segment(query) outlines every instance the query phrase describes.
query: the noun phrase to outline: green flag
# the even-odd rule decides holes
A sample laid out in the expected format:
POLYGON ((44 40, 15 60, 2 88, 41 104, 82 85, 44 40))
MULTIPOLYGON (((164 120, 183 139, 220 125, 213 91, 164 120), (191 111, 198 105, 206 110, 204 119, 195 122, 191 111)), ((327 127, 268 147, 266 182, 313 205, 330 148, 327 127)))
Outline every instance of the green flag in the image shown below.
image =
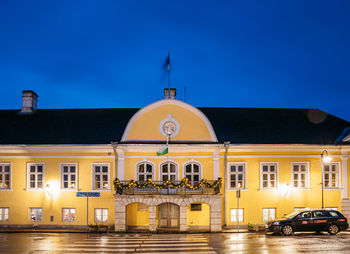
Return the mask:
POLYGON ((159 150, 158 149, 157 156, 159 156, 163 155, 168 154, 168 145, 167 144, 165 145, 161 148, 159 150))

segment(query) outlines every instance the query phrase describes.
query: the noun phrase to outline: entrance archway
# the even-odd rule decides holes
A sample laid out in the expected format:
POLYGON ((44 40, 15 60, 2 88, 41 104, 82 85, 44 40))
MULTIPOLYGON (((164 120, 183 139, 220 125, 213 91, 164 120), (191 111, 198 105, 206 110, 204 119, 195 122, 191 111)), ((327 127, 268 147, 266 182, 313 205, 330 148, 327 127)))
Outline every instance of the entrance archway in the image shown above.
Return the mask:
POLYGON ((175 229, 180 227, 180 207, 177 205, 173 203, 163 203, 158 206, 158 227, 161 229, 175 229))

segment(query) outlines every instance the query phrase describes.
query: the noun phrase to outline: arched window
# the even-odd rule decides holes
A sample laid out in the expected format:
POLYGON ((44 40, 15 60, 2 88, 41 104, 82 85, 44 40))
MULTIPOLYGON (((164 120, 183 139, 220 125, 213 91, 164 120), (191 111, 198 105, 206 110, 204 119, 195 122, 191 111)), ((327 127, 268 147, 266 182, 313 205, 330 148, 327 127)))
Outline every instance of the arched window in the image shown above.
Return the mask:
POLYGON ((199 164, 194 162, 191 162, 185 165, 185 170, 184 175, 187 179, 188 177, 189 182, 193 184, 198 183, 201 179, 201 169, 199 164))
POLYGON ((160 175, 161 181, 167 181, 165 180, 176 181, 177 179, 177 165, 174 163, 170 162, 166 162, 161 165, 161 173, 160 175))
POLYGON ((144 182, 148 180, 149 179, 153 179, 153 165, 147 162, 142 162, 138 164, 137 169, 137 181, 140 182, 144 182))

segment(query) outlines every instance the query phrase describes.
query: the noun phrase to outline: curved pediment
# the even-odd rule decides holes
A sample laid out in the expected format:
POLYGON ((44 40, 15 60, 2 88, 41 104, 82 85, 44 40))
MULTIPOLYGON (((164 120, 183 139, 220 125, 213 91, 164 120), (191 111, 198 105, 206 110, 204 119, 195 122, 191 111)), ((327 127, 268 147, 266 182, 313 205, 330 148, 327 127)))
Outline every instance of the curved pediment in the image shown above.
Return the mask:
POLYGON ((188 104, 178 100, 164 99, 151 104, 141 109, 135 113, 128 123, 121 140, 122 142, 133 141, 164 141, 169 134, 172 141, 212 142, 218 142, 212 126, 207 117, 198 109, 188 104))

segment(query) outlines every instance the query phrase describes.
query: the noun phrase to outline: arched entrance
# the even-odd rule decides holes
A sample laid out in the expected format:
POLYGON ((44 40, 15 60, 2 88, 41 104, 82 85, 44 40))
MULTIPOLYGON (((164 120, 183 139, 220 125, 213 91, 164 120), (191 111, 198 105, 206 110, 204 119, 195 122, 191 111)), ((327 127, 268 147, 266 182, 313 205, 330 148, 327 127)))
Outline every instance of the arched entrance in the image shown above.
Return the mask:
POLYGON ((180 226, 180 207, 177 205, 173 203, 163 203, 158 206, 158 228, 161 229, 178 229, 180 226))

